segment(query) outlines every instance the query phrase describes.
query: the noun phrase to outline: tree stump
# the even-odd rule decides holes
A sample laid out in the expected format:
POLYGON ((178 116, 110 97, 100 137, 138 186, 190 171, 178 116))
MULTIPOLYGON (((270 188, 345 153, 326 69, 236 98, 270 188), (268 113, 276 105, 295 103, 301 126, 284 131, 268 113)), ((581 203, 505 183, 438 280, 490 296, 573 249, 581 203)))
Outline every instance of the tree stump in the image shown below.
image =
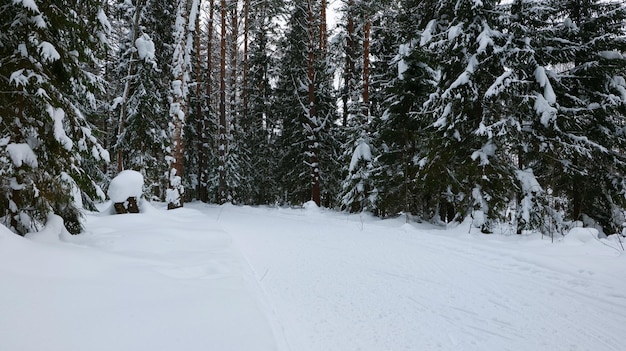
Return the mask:
POLYGON ((124 202, 118 202, 114 203, 114 208, 117 214, 135 213, 139 213, 139 210, 136 197, 130 197, 124 202))

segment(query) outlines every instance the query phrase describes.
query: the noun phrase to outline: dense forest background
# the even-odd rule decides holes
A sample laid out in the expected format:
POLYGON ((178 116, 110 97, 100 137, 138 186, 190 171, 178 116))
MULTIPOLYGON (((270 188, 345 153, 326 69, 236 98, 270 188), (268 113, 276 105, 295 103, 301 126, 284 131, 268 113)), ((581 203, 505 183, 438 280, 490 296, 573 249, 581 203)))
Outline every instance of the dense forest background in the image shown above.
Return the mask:
POLYGON ((19 234, 39 229, 51 212, 61 215, 71 233, 81 232, 80 208, 93 209, 111 179, 123 169, 137 170, 145 176, 145 197, 166 202, 173 209, 194 198, 205 202, 259 205, 300 205, 311 200, 319 205, 354 212, 369 211, 383 218, 402 214, 436 222, 457 221, 469 216, 487 233, 499 222, 513 223, 519 233, 525 230, 563 230, 574 221, 602 226, 607 234, 621 231, 626 203, 626 5, 621 1, 565 0, 519 0, 502 2, 486 0, 339 0, 337 27, 327 28, 327 0, 88 0, 76 1, 0 0, 0 165, 3 223, 19 234))

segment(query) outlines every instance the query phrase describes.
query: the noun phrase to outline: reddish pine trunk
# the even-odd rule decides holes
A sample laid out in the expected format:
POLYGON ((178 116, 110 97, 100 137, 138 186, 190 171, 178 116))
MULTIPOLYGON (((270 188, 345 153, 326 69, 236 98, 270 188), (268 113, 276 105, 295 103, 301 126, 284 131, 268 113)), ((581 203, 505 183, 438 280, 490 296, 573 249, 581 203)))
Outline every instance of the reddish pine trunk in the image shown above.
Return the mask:
POLYGON ((200 17, 198 16, 195 23, 195 38, 196 64, 196 100, 196 117, 197 139, 198 161, 198 170, 197 177, 198 181, 197 190, 197 195, 199 200, 204 202, 208 201, 206 189, 205 168, 204 148, 206 144, 204 134, 205 126, 202 105, 200 102, 200 97, 202 90, 202 84, 208 85, 208 81, 203 81, 201 67, 202 69, 202 60, 200 40, 201 31, 200 30, 200 17))
POLYGON ((226 111, 226 26, 226 0, 221 0, 221 27, 220 50, 220 78, 219 127, 218 136, 219 140, 218 144, 219 166, 218 203, 222 204, 227 201, 226 186, 226 166, 227 138, 226 111))
POLYGON ((214 10, 214 0, 210 0, 209 7, 209 19, 207 25, 207 35, 208 39, 207 42, 207 77, 205 86, 206 86, 207 105, 210 109, 212 106, 212 73, 213 65, 212 67, 213 44, 213 38, 214 10))
MULTIPOLYGON (((212 72, 213 38, 214 10, 214 0, 210 0, 209 5, 209 18, 207 24, 207 36, 206 77, 204 84, 206 88, 206 104, 208 111, 210 117, 212 108, 212 79, 213 77, 212 72)), ((204 202, 208 202, 209 198, 207 186, 208 182, 207 176, 207 172, 203 170, 201 173, 199 180, 201 187, 199 195, 200 200, 204 202)), ((202 136, 203 148, 207 146, 207 137, 206 124, 203 117, 202 129, 197 132, 202 136)), ((206 167, 206 163, 202 161, 203 167, 206 167)))
POLYGON ((353 85, 353 80, 355 68, 354 57, 354 34, 355 30, 353 17, 354 13, 354 0, 349 0, 347 7, 347 15, 348 19, 347 28, 347 39, 345 51, 346 55, 346 62, 344 80, 343 109, 344 107, 343 116, 343 126, 346 127, 348 122, 349 110, 348 104, 350 99, 352 99, 353 85))
POLYGON ((316 121, 315 90, 315 74, 314 63, 315 57, 314 53, 315 47, 314 22, 313 17, 312 0, 308 0, 308 31, 309 35, 308 56, 308 94, 309 106, 308 110, 309 138, 308 144, 309 152, 309 161, 311 169, 311 181, 312 183, 311 198, 319 207, 321 201, 319 171, 318 143, 316 136, 316 131, 317 125, 316 121))
POLYGON ((248 114, 248 83, 247 79, 248 67, 248 46, 249 24, 249 0, 245 0, 244 5, 244 40, 243 63, 242 91, 243 107, 243 118, 246 119, 248 114))
POLYGON ((326 16, 327 1, 325 0, 321 0, 321 10, 320 33, 320 37, 319 35, 320 41, 320 50, 325 51, 327 50, 327 40, 328 42, 327 33, 327 14, 326 16))
POLYGON ((370 42, 371 20, 367 17, 364 29, 364 42, 363 65, 363 113, 365 117, 365 124, 369 121, 370 108, 369 103, 369 80, 370 48, 370 42))
MULTIPOLYGON (((173 59, 173 67, 177 68, 177 75, 172 83, 172 102, 170 107, 173 129, 171 154, 172 160, 170 165, 169 180, 168 209, 175 209, 183 206, 183 188, 182 184, 184 152, 183 137, 182 138, 184 121, 188 108, 187 98, 185 94, 186 84, 185 72, 188 68, 185 62, 185 48, 187 36, 187 32, 179 30, 175 32, 175 45, 179 46, 178 50, 175 50, 176 55, 173 59)), ((177 3, 177 13, 181 15, 185 20, 185 29, 188 18, 187 7, 187 0, 180 0, 177 3)))
POLYGON ((237 72, 238 64, 238 34, 239 36, 238 27, 238 1, 236 0, 230 5, 232 6, 231 13, 231 25, 232 29, 231 38, 230 63, 231 61, 230 98, 230 111, 231 119, 230 123, 231 129, 231 133, 237 124, 237 78, 238 70, 237 72))

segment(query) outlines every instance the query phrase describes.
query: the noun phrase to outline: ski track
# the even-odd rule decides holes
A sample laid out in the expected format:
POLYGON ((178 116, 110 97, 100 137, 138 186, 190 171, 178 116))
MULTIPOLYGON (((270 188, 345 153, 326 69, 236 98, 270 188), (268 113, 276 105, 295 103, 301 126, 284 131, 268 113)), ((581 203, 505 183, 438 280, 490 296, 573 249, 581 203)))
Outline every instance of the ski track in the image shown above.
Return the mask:
MULTIPOLYGON (((567 265, 555 258, 542 256, 543 251, 524 250, 523 246, 447 237, 438 229, 391 228, 363 218, 322 215, 315 211, 241 207, 214 207, 195 205, 229 233, 249 264, 267 300, 275 329, 279 329, 286 339, 281 348, 295 351, 406 350, 623 350, 625 346, 623 327, 626 323, 626 301, 623 270, 616 269, 611 277, 601 276, 583 266, 567 265), (612 286, 612 277, 619 287, 612 286)), ((612 257, 614 264, 624 264, 622 257, 612 257)))

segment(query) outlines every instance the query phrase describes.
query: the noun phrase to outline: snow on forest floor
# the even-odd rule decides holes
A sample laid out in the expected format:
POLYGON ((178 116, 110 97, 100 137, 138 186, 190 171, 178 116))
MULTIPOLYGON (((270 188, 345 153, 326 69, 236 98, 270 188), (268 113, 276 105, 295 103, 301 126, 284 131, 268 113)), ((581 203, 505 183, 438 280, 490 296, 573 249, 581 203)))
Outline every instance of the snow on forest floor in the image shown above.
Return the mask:
POLYGON ((626 350, 626 255, 619 253, 613 242, 576 236, 560 238, 553 244, 535 235, 468 234, 468 223, 449 229, 414 223, 406 224, 402 219, 382 220, 363 215, 348 215, 315 208, 295 209, 215 206, 194 203, 173 211, 149 207, 142 215, 88 215, 85 233, 59 242, 49 234, 36 234, 24 239, 0 229, 0 350, 16 351, 129 350, 218 350, 342 351, 359 350, 626 350))

